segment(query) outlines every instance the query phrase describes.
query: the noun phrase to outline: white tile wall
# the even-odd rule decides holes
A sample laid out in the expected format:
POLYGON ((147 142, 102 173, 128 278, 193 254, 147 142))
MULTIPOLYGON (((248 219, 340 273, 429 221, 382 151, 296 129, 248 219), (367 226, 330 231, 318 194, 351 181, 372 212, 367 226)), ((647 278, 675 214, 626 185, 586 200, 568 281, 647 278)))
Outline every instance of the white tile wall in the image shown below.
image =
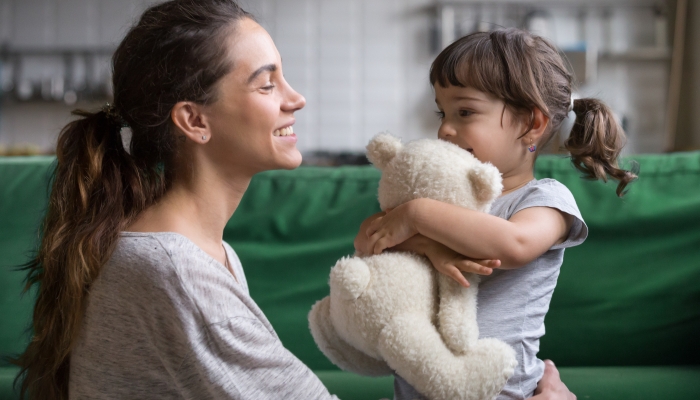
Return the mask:
MULTIPOLYGON (((274 39, 282 56, 285 76, 294 88, 307 98, 307 106, 297 114, 296 130, 301 150, 361 151, 369 139, 378 132, 388 130, 408 140, 434 135, 438 126, 432 92, 428 82, 428 70, 433 57, 430 42, 432 0, 241 0, 242 6, 253 13, 274 39)), ((155 0, 0 0, 0 42, 10 43, 14 47, 71 47, 114 46, 144 8, 155 0)), ((666 69, 652 64, 631 68, 628 64, 601 64, 596 83, 579 88, 582 95, 595 95, 609 102, 617 112, 630 120, 630 151, 658 151, 664 116, 666 69)), ((614 49, 624 49, 632 43, 650 42, 648 30, 631 11, 613 11, 608 40, 602 39, 606 29, 594 12, 582 20, 574 13, 560 12, 551 30, 556 42, 564 46, 587 40, 614 49)), ((47 104, 21 105, 6 102, 0 112, 0 144, 11 145, 30 141, 49 148, 65 118, 66 106, 47 104)), ((481 20, 500 24, 509 24, 506 7, 482 8, 481 20)))

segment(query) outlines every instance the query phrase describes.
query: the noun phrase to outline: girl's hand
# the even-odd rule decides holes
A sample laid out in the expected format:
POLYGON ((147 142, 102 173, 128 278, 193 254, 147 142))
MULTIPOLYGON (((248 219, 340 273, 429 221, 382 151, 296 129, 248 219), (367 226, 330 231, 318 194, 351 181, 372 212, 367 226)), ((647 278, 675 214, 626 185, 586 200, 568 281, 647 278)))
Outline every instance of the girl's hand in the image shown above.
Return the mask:
POLYGON ((470 286, 468 280, 464 277, 463 272, 484 275, 490 275, 494 268, 498 268, 501 264, 500 260, 475 260, 458 253, 446 246, 438 242, 429 239, 424 249, 424 254, 431 262, 436 269, 441 273, 452 278, 465 288, 470 286))
POLYGON ((368 247, 371 251, 370 254, 379 254, 384 250, 388 248, 393 247, 405 241, 418 233, 412 222, 411 213, 411 201, 398 206, 391 210, 387 210, 386 214, 377 218, 371 223, 365 233, 369 239, 368 247))
POLYGON ((373 250, 370 246, 370 240, 367 235, 367 231, 372 222, 386 214, 385 212, 379 212, 369 217, 363 221, 359 229, 359 231, 354 240, 354 245, 356 252, 357 256, 368 256, 373 254, 373 250))

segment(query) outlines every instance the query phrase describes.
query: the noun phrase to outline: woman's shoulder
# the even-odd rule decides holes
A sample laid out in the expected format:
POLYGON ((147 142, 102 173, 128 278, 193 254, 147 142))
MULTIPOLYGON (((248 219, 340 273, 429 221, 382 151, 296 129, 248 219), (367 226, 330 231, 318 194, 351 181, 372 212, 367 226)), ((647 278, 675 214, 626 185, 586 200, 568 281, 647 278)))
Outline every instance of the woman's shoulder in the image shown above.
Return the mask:
POLYGON ((119 290, 141 299, 161 300, 185 305, 190 304, 200 311, 206 311, 205 319, 211 321, 238 315, 250 316, 250 312, 245 312, 250 301, 246 287, 238 284, 229 271, 184 236, 176 233, 161 232, 153 233, 122 232, 114 252, 101 275, 102 285, 114 286, 111 290, 119 290))
POLYGON ((160 275, 165 275, 178 272, 181 268, 204 262, 197 254, 192 252, 187 243, 181 239, 180 235, 168 232, 150 232, 146 233, 136 232, 121 232, 115 250, 108 263, 137 274, 148 273, 160 275))

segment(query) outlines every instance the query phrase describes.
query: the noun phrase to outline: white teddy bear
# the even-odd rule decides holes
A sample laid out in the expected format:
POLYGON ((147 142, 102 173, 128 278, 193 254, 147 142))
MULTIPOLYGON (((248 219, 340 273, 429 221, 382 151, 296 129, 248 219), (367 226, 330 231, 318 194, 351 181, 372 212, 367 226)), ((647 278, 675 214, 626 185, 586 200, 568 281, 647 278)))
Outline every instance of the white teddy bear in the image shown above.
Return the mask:
MULTIPOLYGON (((385 252, 379 256, 342 258, 332 269, 330 276, 330 295, 316 303, 309 314, 311 333, 322 352, 341 369, 369 376, 389 375, 396 372, 429 399, 492 399, 498 394, 512 374, 517 363, 513 349, 498 339, 480 339, 476 318, 478 275, 464 274, 471 284, 469 288, 462 287, 452 279, 437 272, 426 258, 406 252, 385 252)), ((379 204, 384 211, 416 198, 429 198, 487 213, 493 200, 500 195, 502 188, 500 173, 493 165, 479 162, 473 155, 453 144, 441 140, 425 139, 402 145, 398 139, 387 134, 379 134, 367 145, 367 158, 383 172, 379 185, 379 204)))

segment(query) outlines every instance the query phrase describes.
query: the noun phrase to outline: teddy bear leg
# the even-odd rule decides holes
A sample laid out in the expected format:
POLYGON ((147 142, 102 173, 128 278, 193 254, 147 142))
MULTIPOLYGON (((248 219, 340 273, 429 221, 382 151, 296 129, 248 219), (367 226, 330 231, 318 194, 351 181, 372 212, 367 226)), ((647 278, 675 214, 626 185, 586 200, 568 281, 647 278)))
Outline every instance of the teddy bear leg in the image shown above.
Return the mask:
POLYGON ((474 345, 479 337, 476 308, 479 279, 476 274, 464 274, 470 283, 470 287, 464 288, 453 279, 443 274, 438 274, 439 300, 438 329, 448 348, 458 355, 466 352, 470 346, 474 345))
POLYGON ((330 314, 330 297, 325 297, 313 306, 308 316, 309 324, 312 335, 319 348, 329 360, 342 369, 348 371, 367 376, 376 376, 391 375, 393 371, 389 367, 384 361, 378 360, 367 355, 358 350, 342 339, 337 333, 331 321, 330 314))
POLYGON ((440 333, 423 315, 402 315, 396 317, 381 332, 378 345, 380 353, 392 369, 422 394, 433 400, 479 400, 495 398, 512 374, 515 360, 513 350, 502 342, 504 353, 498 352, 499 348, 477 344, 464 355, 458 356, 452 353, 442 340, 440 333))

